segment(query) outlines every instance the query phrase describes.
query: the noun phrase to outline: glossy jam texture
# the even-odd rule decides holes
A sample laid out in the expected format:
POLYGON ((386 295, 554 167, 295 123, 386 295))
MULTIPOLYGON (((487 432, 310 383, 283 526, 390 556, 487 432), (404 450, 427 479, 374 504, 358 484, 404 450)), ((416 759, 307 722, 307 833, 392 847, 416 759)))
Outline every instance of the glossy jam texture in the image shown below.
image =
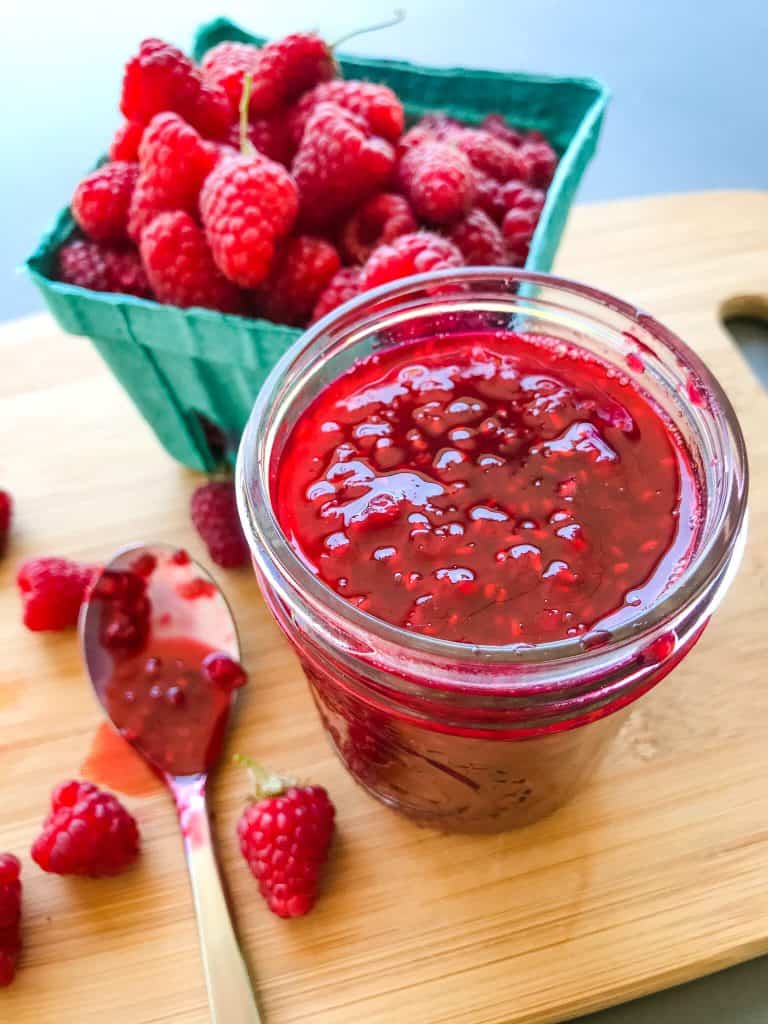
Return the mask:
POLYGON ((118 658, 104 690, 106 709, 113 722, 127 740, 139 745, 159 769, 173 775, 193 775, 208 770, 217 758, 223 741, 231 700, 230 691, 212 684, 203 668, 203 660, 214 652, 211 648, 190 637, 153 637, 144 650, 118 658))
POLYGON ((490 332, 405 343, 364 359, 321 392, 297 420, 276 467, 273 484, 275 506, 284 532, 299 553, 337 593, 374 616, 413 631, 450 640, 482 644, 538 643, 579 636, 612 626, 654 600, 686 561, 698 528, 698 491, 687 451, 667 420, 629 378, 578 348, 544 336, 490 332))

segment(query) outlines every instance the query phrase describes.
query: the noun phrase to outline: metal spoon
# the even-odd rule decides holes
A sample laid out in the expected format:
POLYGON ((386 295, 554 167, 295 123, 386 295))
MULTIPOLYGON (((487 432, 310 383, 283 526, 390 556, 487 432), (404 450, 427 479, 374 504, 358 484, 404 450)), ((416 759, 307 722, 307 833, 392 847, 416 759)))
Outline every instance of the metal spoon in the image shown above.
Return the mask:
MULTIPOLYGON (((167 754, 164 763, 151 734, 151 723, 143 735, 127 729, 109 702, 109 687, 121 654, 103 641, 103 627, 110 608, 100 593, 99 582, 105 579, 105 574, 134 569, 146 555, 155 560, 155 566, 147 580, 150 631, 148 644, 141 658, 122 657, 123 686, 136 666, 137 680, 152 652, 152 642, 173 637, 193 638, 213 650, 222 652, 239 662, 239 644, 235 624, 227 602, 206 570, 190 559, 186 561, 171 546, 162 544, 135 545, 121 549, 104 569, 80 615, 79 629, 83 654, 94 691, 113 725, 129 740, 141 756, 161 775, 175 800, 184 842, 184 848, 193 894, 212 1024, 262 1024, 246 966, 233 929, 212 842, 206 799, 207 777, 215 762, 233 698, 220 699, 218 720, 200 764, 187 763, 186 774, 174 774, 167 754), (191 598, 196 589, 204 593, 191 598)), ((185 709, 182 705, 172 713, 183 716, 185 709)))

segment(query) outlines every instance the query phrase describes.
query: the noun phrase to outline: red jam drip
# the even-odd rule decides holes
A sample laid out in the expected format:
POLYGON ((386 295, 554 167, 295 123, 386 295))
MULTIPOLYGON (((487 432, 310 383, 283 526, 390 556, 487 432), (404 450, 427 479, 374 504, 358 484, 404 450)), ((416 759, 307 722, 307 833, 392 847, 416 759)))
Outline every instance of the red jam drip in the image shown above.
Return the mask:
POLYGON ((580 636, 596 628, 610 628, 653 601, 687 561, 698 525, 699 494, 688 452, 669 421, 629 377, 580 349, 543 336, 503 333, 480 333, 407 343, 366 358, 325 388, 300 416, 289 437, 275 473, 273 496, 281 525, 292 546, 332 589, 373 616, 421 634, 477 644, 539 643, 580 636))
POLYGON ((104 695, 107 712, 115 725, 126 739, 135 744, 162 770, 172 775, 190 775, 207 771, 217 759, 223 740, 231 699, 231 690, 214 684, 202 667, 204 660, 214 649, 189 637, 153 637, 148 647, 140 653, 116 659, 111 677, 105 684, 104 695))

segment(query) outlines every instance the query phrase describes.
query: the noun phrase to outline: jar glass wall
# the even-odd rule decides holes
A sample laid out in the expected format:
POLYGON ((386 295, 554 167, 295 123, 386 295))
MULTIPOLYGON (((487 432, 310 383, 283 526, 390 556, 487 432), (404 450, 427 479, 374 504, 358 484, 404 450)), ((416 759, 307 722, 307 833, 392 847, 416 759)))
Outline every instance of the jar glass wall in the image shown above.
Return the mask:
POLYGON ((364 295, 312 326, 276 367, 259 396, 242 440, 237 471, 238 504, 262 591, 279 624, 298 653, 326 731, 345 766, 374 796, 423 823, 446 829, 495 831, 526 824, 563 804, 590 773, 634 701, 665 677, 695 643, 736 570, 746 530, 747 465, 743 439, 731 405, 707 368, 679 339, 644 313, 594 289, 552 277, 485 267, 406 279, 364 295), (685 565, 673 570, 653 602, 581 636, 547 643, 492 645, 461 643, 413 632, 367 614, 328 587, 290 545, 280 526, 274 505, 275 477, 288 436, 303 411, 324 388, 364 357, 418 339, 513 331, 547 335, 584 349, 634 382, 666 416, 688 449, 700 493, 700 523, 685 565))

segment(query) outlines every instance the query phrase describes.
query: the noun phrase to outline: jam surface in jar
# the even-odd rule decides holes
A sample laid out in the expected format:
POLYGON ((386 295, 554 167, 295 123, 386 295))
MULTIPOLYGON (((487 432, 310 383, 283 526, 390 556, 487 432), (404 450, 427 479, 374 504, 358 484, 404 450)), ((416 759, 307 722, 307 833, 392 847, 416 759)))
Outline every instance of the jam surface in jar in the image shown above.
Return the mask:
POLYGON ((367 357, 326 387, 302 413, 291 432, 273 475, 273 500, 283 532, 302 558, 334 591, 373 616, 416 633, 472 644, 534 644, 572 638, 615 626, 656 600, 686 564, 699 524, 699 490, 685 445, 659 408, 618 369, 558 339, 505 331, 411 341, 367 357))

